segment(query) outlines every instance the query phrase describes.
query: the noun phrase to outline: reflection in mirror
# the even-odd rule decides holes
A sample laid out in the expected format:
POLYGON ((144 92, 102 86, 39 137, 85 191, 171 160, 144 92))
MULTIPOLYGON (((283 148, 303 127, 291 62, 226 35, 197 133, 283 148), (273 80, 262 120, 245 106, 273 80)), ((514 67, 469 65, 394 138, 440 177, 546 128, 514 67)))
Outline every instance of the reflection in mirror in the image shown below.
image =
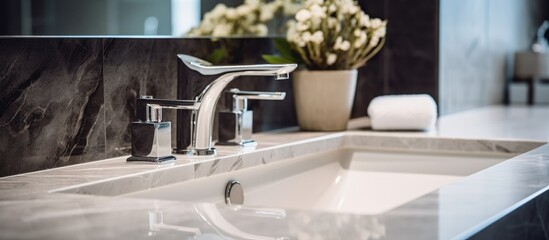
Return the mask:
POLYGON ((207 0, 60 0, 1 0, 0 5, 0 17, 3 23, 0 27, 0 35, 150 35, 182 37, 194 27, 193 36, 210 36, 214 34, 228 36, 259 36, 274 35, 285 32, 281 28, 284 21, 281 17, 293 15, 298 7, 297 0, 227 0, 221 1, 207 0), (202 17, 209 18, 200 25, 202 17))
POLYGON ((192 29, 188 34, 191 36, 212 36, 216 37, 237 36, 254 36, 283 35, 286 31, 286 22, 291 19, 302 6, 301 0, 275 0, 271 1, 259 0, 245 0, 243 3, 235 7, 228 7, 222 3, 218 4, 210 11, 205 14, 199 26, 192 29))

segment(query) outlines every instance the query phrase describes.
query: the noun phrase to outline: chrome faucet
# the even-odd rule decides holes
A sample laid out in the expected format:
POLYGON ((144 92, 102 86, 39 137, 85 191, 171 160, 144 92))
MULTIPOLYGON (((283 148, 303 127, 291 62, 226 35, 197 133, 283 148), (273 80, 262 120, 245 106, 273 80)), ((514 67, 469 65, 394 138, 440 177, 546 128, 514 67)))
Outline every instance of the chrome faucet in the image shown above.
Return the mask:
POLYGON ((212 136, 215 111, 217 103, 225 88, 231 81, 241 76, 274 76, 276 80, 283 80, 289 78, 289 73, 296 69, 297 64, 269 64, 247 65, 223 66, 214 66, 208 62, 189 55, 179 54, 178 56, 188 68, 197 72, 203 75, 214 75, 223 74, 206 86, 204 90, 196 97, 195 101, 196 109, 193 110, 191 124, 191 145, 186 153, 190 155, 215 155, 215 148, 212 147, 212 136))
POLYGON ((137 114, 140 121, 132 123, 132 155, 127 161, 141 161, 162 162, 176 159, 171 154, 171 122, 162 122, 162 109, 180 109, 192 111, 190 124, 191 144, 183 153, 189 155, 215 155, 216 151, 212 146, 212 136, 215 111, 218 101, 225 87, 233 80, 241 76, 274 76, 276 80, 289 79, 289 73, 296 68, 298 64, 271 64, 224 66, 213 66, 209 62, 190 56, 181 54, 177 55, 187 67, 204 75, 221 75, 207 86, 194 100, 182 100, 154 99, 150 96, 140 97, 137 101, 137 114))

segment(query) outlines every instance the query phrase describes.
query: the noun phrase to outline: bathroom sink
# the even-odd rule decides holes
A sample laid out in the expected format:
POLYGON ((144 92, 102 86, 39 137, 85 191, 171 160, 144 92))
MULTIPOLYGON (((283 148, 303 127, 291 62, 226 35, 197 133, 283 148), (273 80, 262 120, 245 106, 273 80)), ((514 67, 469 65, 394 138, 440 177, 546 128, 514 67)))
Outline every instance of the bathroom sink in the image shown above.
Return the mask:
POLYGON ((341 148, 288 159, 255 167, 150 189, 123 195, 124 197, 158 199, 182 201, 223 203, 225 188, 229 181, 235 180, 241 183, 244 195, 244 206, 308 210, 316 210, 345 213, 366 214, 380 214, 461 179, 510 158, 512 154, 475 154, 429 151, 399 150, 382 151, 360 148, 341 148))
POLYGON ((408 203, 425 195, 520 154, 540 146, 543 143, 496 140, 457 139, 415 135, 385 134, 358 132, 345 132, 316 137, 312 133, 287 134, 281 133, 262 136, 264 142, 274 139, 285 139, 286 143, 282 143, 272 146, 260 144, 256 149, 248 150, 225 146, 218 147, 220 156, 203 159, 193 159, 183 155, 177 155, 178 160, 170 164, 153 165, 128 163, 122 158, 107 162, 116 173, 121 169, 131 169, 134 173, 71 186, 50 191, 61 193, 74 193, 107 196, 225 204, 225 188, 230 181, 238 181, 243 190, 243 206, 255 208, 275 208, 375 215, 380 214, 408 203))

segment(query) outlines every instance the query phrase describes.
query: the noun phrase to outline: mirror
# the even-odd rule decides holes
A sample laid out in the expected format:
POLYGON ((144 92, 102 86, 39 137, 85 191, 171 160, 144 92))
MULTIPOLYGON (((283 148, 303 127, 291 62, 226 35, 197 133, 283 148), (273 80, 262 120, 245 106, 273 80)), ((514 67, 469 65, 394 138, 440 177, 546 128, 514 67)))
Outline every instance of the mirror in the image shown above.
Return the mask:
MULTIPOLYGON (((244 0, 225 0, 221 1, 211 0, 77 0, 1 0, 0 5, 0 17, 3 23, 0 29, 0 35, 108 35, 139 36, 159 36, 182 37, 192 28, 198 26, 205 13, 214 9, 219 2, 229 7, 236 7, 243 4, 244 0)), ((269 31, 269 36, 277 35, 269 31)), ((277 27, 270 24, 269 29, 277 27)))

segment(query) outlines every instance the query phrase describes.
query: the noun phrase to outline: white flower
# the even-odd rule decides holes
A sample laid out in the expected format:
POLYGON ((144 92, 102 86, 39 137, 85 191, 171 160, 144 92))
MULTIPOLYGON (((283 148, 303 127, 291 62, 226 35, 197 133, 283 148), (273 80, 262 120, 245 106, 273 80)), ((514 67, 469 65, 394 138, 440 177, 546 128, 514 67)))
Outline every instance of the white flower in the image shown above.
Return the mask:
POLYGON ((303 6, 301 4, 297 3, 293 3, 289 1, 284 1, 283 6, 282 5, 284 14, 288 16, 296 14, 303 6))
POLYGON ((310 7, 311 17, 312 18, 314 19, 317 18, 321 19, 326 18, 325 7, 321 7, 320 5, 316 4, 315 4, 310 7))
POLYGON ((203 21, 202 24, 201 23, 199 30, 200 28, 201 32, 212 32, 215 26, 211 21, 203 21))
POLYGON ((375 36, 380 38, 385 37, 386 33, 386 28, 379 28, 372 34, 375 36))
POLYGON ((252 10, 253 10, 252 7, 251 7, 247 5, 241 5, 237 7, 236 10, 238 14, 238 15, 243 16, 251 14, 252 10))
MULTIPOLYGON (((289 28, 286 38, 288 42, 292 43, 292 42, 297 44, 301 46, 302 39, 297 31, 295 31, 295 28, 289 28)), ((303 44, 304 46, 304 43, 303 44)))
POLYGON ((301 36, 301 39, 306 43, 311 41, 312 36, 310 32, 303 32, 301 36))
MULTIPOLYGON (((387 22, 380 19, 372 18, 361 10, 356 0, 305 0, 305 8, 296 12, 294 20, 288 24, 287 40, 309 69, 351 69, 359 67, 366 63, 374 55, 381 49, 374 47, 381 44, 381 40, 385 39, 387 22)), ((285 2, 295 0, 270 0, 276 2, 281 1, 285 2)))
POLYGON ((316 29, 319 28, 321 21, 327 17, 326 12, 326 7, 322 7, 317 4, 313 4, 310 8, 311 15, 311 19, 312 27, 316 29))
POLYGON ((350 48, 350 42, 346 40, 342 42, 340 48, 340 50, 345 51, 349 50, 350 48))
POLYGON ((296 21, 292 19, 291 19, 287 21, 286 24, 287 30, 288 28, 288 33, 293 32, 295 31, 296 25, 296 21))
POLYGON ((232 25, 226 24, 218 24, 218 26, 217 24, 213 30, 212 35, 212 36, 217 37, 225 36, 229 36, 232 28, 232 25))
POLYGON ((316 31, 311 37, 310 41, 317 44, 321 44, 324 40, 324 35, 322 31, 316 31))
POLYGON ((352 14, 354 14, 360 11, 360 8, 358 6, 354 5, 349 9, 349 13, 352 14))
POLYGON ((322 5, 324 4, 324 0, 308 0, 305 2, 305 6, 308 7, 316 4, 317 5, 322 5))
POLYGON ((225 11, 225 17, 226 15, 227 19, 229 19, 233 20, 239 17, 237 11, 234 9, 230 8, 225 11))
POLYGON ((254 9, 259 7, 262 4, 260 0, 245 0, 244 5, 250 6, 249 7, 254 9))
POLYGON ((380 27, 381 26, 383 22, 378 18, 375 18, 370 21, 371 27, 375 29, 380 27))
POLYGON ((271 11, 261 11, 260 16, 259 18, 261 22, 265 22, 270 20, 274 17, 274 13, 271 11))
POLYGON ((337 31, 339 22, 336 18, 330 17, 328 19, 328 27, 332 29, 336 29, 337 31))
POLYGON ((363 46, 366 42, 367 40, 367 36, 366 32, 362 31, 361 32, 358 39, 355 40, 354 45, 355 48, 359 48, 363 46))
POLYGON ((302 22, 306 21, 310 19, 312 15, 310 11, 306 9, 302 9, 297 12, 295 17, 297 21, 302 22))
POLYGON ((342 42, 343 41, 341 36, 338 36, 336 39, 334 46, 335 51, 336 50, 339 50, 342 42))
POLYGON ((248 15, 244 15, 244 18, 242 24, 245 25, 251 25, 256 22, 257 19, 255 14, 246 14, 248 15))
POLYGON ((370 25, 370 20, 369 15, 368 15, 363 12, 362 13, 360 19, 360 24, 365 27, 369 27, 370 25))
MULTIPOLYGON (((244 0, 244 3, 239 6, 234 8, 230 8, 223 4, 218 4, 210 11, 204 14, 204 18, 198 27, 192 29, 187 33, 194 36, 213 36, 215 31, 215 36, 230 35, 228 36, 247 35, 267 35, 263 26, 258 27, 258 24, 270 23, 276 15, 282 12, 293 15, 304 6, 301 1, 291 0, 244 0)), ((308 25, 300 25, 301 29, 308 30, 308 25)))
POLYGON ((274 14, 277 8, 274 4, 269 4, 262 6, 260 10, 260 15, 259 19, 261 22, 265 22, 271 20, 274 16, 274 14))
POLYGON ((356 13, 361 10, 360 9, 358 6, 357 7, 353 1, 343 0, 341 3, 341 9, 342 13, 351 15, 356 13))
POLYGON ((296 29, 301 32, 308 30, 310 27, 308 23, 304 22, 298 22, 296 25, 296 29))
POLYGON ((334 50, 339 50, 346 51, 350 49, 350 42, 346 40, 342 40, 344 39, 340 36, 339 37, 338 36, 334 45, 334 50))
POLYGON ((284 7, 284 4, 289 1, 281 0, 276 0, 269 3, 269 4, 273 6, 274 9, 276 9, 284 7))
POLYGON ((332 13, 336 11, 337 9, 336 5, 332 3, 329 7, 328 9, 330 13, 332 13))
POLYGON ((380 37, 374 36, 373 35, 369 43, 370 48, 371 47, 374 47, 378 45, 380 39, 378 38, 380 37))
POLYGON ((218 18, 224 14, 227 9, 227 6, 225 4, 219 3, 221 4, 217 4, 212 11, 209 12, 209 17, 214 18, 218 18))
POLYGON ((337 59, 337 55, 333 53, 328 53, 327 56, 327 64, 329 65, 333 65, 337 59))
POLYGON ((255 26, 256 30, 256 34, 259 36, 266 36, 268 33, 268 29, 266 25, 264 24, 259 24, 255 26))

